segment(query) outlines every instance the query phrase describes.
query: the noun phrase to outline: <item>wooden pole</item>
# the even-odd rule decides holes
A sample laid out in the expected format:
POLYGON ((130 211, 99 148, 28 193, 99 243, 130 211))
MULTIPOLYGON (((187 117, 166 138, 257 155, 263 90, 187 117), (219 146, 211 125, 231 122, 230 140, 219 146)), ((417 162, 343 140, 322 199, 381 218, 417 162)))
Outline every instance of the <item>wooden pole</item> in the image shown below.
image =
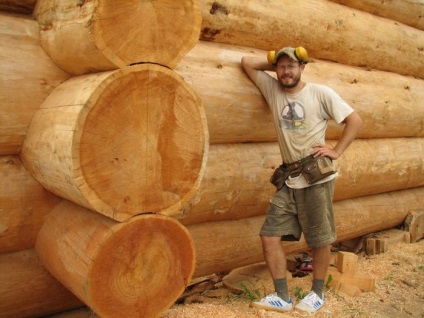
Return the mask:
MULTIPOLYGON (((194 241, 196 252, 196 269, 193 276, 195 278, 219 272, 226 272, 239 267, 263 261, 263 253, 259 235, 259 231, 264 221, 264 216, 257 216, 238 220, 211 222, 190 225, 186 226, 194 241)), ((424 187, 411 189, 334 202, 338 242, 355 238, 378 231, 391 228, 402 224, 409 211, 421 208, 424 202, 424 187)), ((292 254, 309 249, 303 239, 299 242, 284 242, 283 245, 287 254, 292 254)))
POLYGON ((264 1, 248 0, 244 1, 230 0, 220 3, 210 0, 200 0, 199 4, 202 12, 202 23, 201 40, 238 45, 265 50, 278 50, 285 46, 303 46, 308 50, 310 57, 333 61, 343 64, 364 67, 424 78, 424 35, 423 31, 325 0, 294 1, 288 0, 276 0, 264 1))
POLYGON ((157 317, 164 311, 169 308, 182 293, 192 277, 195 261, 194 246, 188 231, 175 219, 159 215, 151 214, 135 217, 123 223, 119 223, 97 213, 87 210, 68 201, 64 201, 55 208, 40 231, 36 243, 35 248, 44 265, 51 273, 80 299, 101 317, 157 317))
POLYGON ((57 67, 40 46, 39 29, 37 22, 27 17, 0 12, 0 54, 1 58, 0 69, 0 94, 1 98, 0 109, 0 155, 18 154, 20 150, 29 124, 34 113, 53 89, 71 76, 57 67))
MULTIPOLYGON (((184 217, 180 222, 188 224, 245 218, 265 213, 269 203, 269 199, 275 191, 274 186, 270 184, 269 180, 275 168, 281 164, 281 157, 277 143, 255 143, 251 144, 234 144, 210 145, 207 167, 198 193, 184 210, 184 217)), ((340 159, 335 162, 339 175, 336 180, 334 199, 336 201, 404 189, 424 186, 424 163, 422 159, 424 152, 424 138, 388 138, 387 139, 357 140, 350 146, 340 159)), ((335 142, 329 142, 330 147, 335 142)))
POLYGON ((121 68, 136 63, 146 62, 161 64, 172 68, 176 66, 181 58, 198 42, 200 32, 201 16, 197 1, 191 0, 177 1, 145 1, 127 0, 118 4, 112 1, 102 0, 87 1, 61 0, 39 0, 34 10, 34 15, 40 24, 42 46, 55 62, 63 69, 74 75, 121 68))
POLYGON ((76 298, 72 293, 56 280, 43 266, 37 255, 33 249, 10 253, 0 253, 0 317, 4 318, 19 317, 39 317, 80 307, 84 305, 81 301, 76 298))
POLYGON ((21 155, 22 160, 30 172, 46 189, 62 197, 119 221, 125 220, 140 213, 159 212, 168 215, 178 214, 180 209, 190 200, 197 190, 203 174, 208 146, 208 133, 205 115, 199 98, 185 81, 173 71, 157 65, 146 64, 115 71, 92 74, 72 78, 55 89, 35 114, 30 125, 21 155))
POLYGON ((373 0, 330 0, 332 1, 353 8, 402 23, 421 30, 424 30, 424 4, 422 0, 393 0, 389 1, 373 0))
POLYGON ((0 253, 11 252, 31 248, 34 246, 36 237, 46 217, 61 199, 45 190, 29 173, 22 164, 18 156, 0 156, 0 253))
MULTIPOLYGON (((245 47, 201 41, 183 59, 176 70, 192 85, 203 101, 207 117, 211 143, 259 142, 276 140, 275 130, 272 124, 272 116, 266 103, 259 90, 248 78, 240 66, 241 57, 247 55, 266 59, 266 52, 245 47)), ((332 88, 358 112, 364 123, 357 138, 424 137, 422 126, 422 118, 424 118, 424 108, 421 101, 424 100, 424 80, 417 79, 387 72, 375 71, 319 60, 315 60, 307 65, 301 77, 307 82, 313 82, 327 85, 332 88)), ((327 139, 337 139, 340 135, 341 128, 330 120, 327 139)))

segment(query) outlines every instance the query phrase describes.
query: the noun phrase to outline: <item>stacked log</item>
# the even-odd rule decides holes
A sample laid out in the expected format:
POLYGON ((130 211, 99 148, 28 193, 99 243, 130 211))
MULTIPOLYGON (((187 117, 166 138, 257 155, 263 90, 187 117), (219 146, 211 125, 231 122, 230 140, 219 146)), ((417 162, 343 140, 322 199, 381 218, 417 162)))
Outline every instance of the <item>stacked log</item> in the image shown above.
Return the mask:
MULTIPOLYGON (((26 317, 50 313, 86 304, 103 317, 118 316, 156 316, 171 306, 191 278, 228 270, 264 260, 258 234, 273 189, 268 180, 273 170, 281 161, 270 113, 259 91, 240 68, 242 55, 266 56, 266 51, 289 45, 304 45, 313 58, 303 75, 306 81, 322 83, 332 87, 361 114, 365 124, 358 138, 337 162, 339 176, 336 182, 335 205, 338 241, 346 240, 401 224, 410 210, 419 210, 424 203, 423 154, 423 34, 420 30, 328 1, 316 0, 301 4, 285 1, 261 3, 252 0, 216 2, 200 0, 198 5, 192 1, 175 4, 168 1, 142 2, 130 1, 117 7, 104 0, 83 2, 39 0, 34 11, 34 19, 6 15, 7 19, 20 18, 31 31, 30 52, 38 52, 19 61, 23 74, 14 91, 28 79, 24 72, 34 67, 33 60, 44 59, 46 74, 29 81, 34 85, 28 89, 33 108, 26 107, 20 141, 9 147, 11 130, 4 131, 4 166, 0 168, 9 179, 2 178, 1 189, 7 189, 12 179, 16 182, 10 191, 24 206, 13 210, 5 197, 0 197, 0 209, 7 207, 11 215, 24 215, 25 221, 37 214, 33 230, 23 244, 18 239, 28 227, 21 216, 7 234, 16 241, 9 245, 3 242, 0 264, 5 264, 3 280, 7 281, 0 290, 0 303, 14 299, 18 308, 3 307, 7 316, 26 317), (44 281, 38 297, 50 299, 37 307, 22 304, 33 300, 35 296, 19 292, 25 288, 26 274, 44 281), (25 275, 11 274, 16 262, 26 263, 21 255, 30 255, 31 265, 25 275), (28 183, 28 190, 14 194, 24 183, 28 183), (34 200, 37 208, 29 208, 28 200, 34 200), (41 28, 41 40, 37 36, 37 22, 41 28), (35 252, 31 250, 37 233, 35 252), (28 170, 20 165, 20 157, 28 170), (45 82, 48 89, 40 89, 45 82)), ((332 145, 340 135, 341 128, 330 122, 327 138, 332 145)), ((307 250, 304 240, 297 243, 283 243, 288 253, 307 250)), ((15 110, 0 108, 0 121, 15 110)), ((7 54, 17 56, 17 44, 7 54)), ((4 66, 4 78, 12 71, 4 66)), ((27 38, 23 30, 19 41, 27 38)))

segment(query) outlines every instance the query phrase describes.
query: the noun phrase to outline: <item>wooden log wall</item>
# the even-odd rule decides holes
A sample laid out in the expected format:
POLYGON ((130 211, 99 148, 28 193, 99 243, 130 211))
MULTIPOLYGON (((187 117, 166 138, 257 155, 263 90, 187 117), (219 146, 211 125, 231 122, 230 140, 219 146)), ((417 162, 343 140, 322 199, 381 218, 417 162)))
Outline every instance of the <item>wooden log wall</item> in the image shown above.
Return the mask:
MULTIPOLYGON (((0 266, 4 267, 0 298, 0 317, 35 317, 80 306, 83 302, 105 318, 123 314, 127 317, 156 316, 172 305, 190 279, 262 261, 263 257, 258 234, 273 189, 268 180, 274 168, 281 163, 270 113, 260 93, 239 67, 242 55, 266 56, 266 51, 284 46, 304 45, 312 58, 304 74, 305 80, 330 85, 359 112, 365 123, 358 138, 338 162, 339 177, 336 182, 335 207, 339 242, 400 225, 409 211, 421 209, 423 205, 424 174, 423 53, 424 34, 418 23, 405 26, 399 5, 386 10, 383 17, 333 2, 322 0, 295 3, 288 1, 186 1, 177 5, 168 1, 143 2, 131 1, 117 7, 104 0, 83 2, 68 0, 0 1, 0 10, 28 14, 22 15, 0 12, 0 50, 6 58, 0 65, 2 94, 7 102, 0 105, 1 188, 6 196, 0 196, 0 266), (37 299, 27 284, 28 277, 35 277, 41 282, 37 299), (122 255, 137 255, 138 262, 126 261, 122 255), (159 298, 163 301, 153 306, 149 297, 159 298), (105 298, 102 288, 113 291, 105 298), (129 290, 134 297, 122 298, 129 290), (152 267, 160 259, 164 266, 152 267), (158 251, 166 248, 165 256, 158 251)), ((327 138, 330 144, 339 137, 341 128, 330 122, 327 138)), ((307 250, 306 243, 284 243, 289 253, 307 250)), ((390 7, 374 2, 371 6, 390 7)), ((415 4, 404 0, 411 9, 415 4)))

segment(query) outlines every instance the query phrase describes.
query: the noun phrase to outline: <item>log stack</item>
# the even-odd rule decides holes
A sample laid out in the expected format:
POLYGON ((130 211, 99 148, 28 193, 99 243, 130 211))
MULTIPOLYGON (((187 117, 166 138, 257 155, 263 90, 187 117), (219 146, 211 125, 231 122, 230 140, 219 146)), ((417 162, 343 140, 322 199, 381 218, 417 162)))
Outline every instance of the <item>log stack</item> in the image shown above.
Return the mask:
MULTIPOLYGON (((165 1, 144 2, 128 1, 118 6, 106 0, 83 2, 70 0, 0 1, 1 49, 6 63, 0 63, 2 97, 6 97, 0 108, 0 189, 0 263, 3 283, 0 290, 0 317, 34 317, 65 310, 86 304, 103 317, 155 317, 172 305, 192 278, 263 261, 258 234, 273 188, 268 179, 281 160, 270 113, 259 91, 240 68, 240 58, 245 55, 266 56, 266 51, 286 46, 305 45, 312 58, 304 73, 304 80, 325 84, 335 89, 363 117, 364 125, 358 138, 337 162, 339 172, 334 199, 339 242, 400 225, 410 211, 422 210, 424 201, 423 60, 424 34, 418 23, 406 25, 401 10, 387 10, 384 17, 325 0, 296 3, 289 1, 186 1, 176 4, 165 1), (38 278, 37 293, 27 291, 28 276, 38 278)), ((293 253, 308 249, 303 240, 284 244, 288 252, 293 253)), ((331 145, 340 136, 341 128, 330 122, 327 137, 331 145)), ((415 7, 413 1, 404 1, 401 6, 415 7)))

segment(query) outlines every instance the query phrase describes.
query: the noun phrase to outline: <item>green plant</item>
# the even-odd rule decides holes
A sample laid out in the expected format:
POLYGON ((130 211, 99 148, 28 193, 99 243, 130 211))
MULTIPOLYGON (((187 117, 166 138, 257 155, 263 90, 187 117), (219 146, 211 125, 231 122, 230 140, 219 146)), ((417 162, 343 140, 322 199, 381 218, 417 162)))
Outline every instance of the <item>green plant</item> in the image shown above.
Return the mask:
POLYGON ((246 300, 250 301, 250 302, 259 300, 264 297, 265 297, 266 293, 266 290, 264 286, 262 286, 262 292, 261 294, 261 289, 256 286, 256 285, 249 281, 245 281, 247 282, 240 282, 239 285, 242 291, 240 294, 235 295, 235 298, 240 299, 246 300))
POLYGON ((419 270, 423 270, 424 272, 424 265, 422 265, 418 266, 418 268, 419 270))
POLYGON ((333 280, 333 276, 330 274, 328 277, 327 281, 325 285, 328 289, 329 288, 331 287, 331 284, 333 280))
POLYGON ((296 299, 300 300, 304 298, 308 293, 309 292, 305 292, 301 287, 296 287, 294 288, 295 294, 296 299))
POLYGON ((384 279, 384 280, 390 281, 393 281, 395 278, 396 277, 392 274, 387 275, 384 279))

